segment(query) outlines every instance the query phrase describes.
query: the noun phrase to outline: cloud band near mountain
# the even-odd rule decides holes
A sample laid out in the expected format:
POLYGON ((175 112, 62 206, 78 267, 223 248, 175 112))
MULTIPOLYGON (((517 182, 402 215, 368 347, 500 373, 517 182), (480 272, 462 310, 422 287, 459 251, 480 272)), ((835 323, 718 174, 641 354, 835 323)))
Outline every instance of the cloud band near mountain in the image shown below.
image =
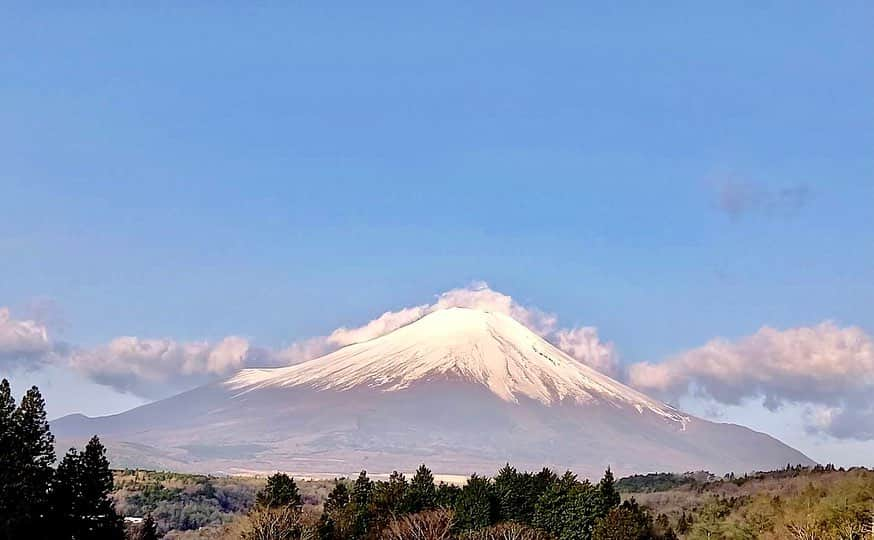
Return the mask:
POLYGON ((816 326, 781 330, 765 327, 754 334, 737 340, 715 339, 698 348, 683 353, 660 363, 638 363, 628 368, 628 382, 641 390, 672 398, 691 393, 723 404, 736 405, 750 399, 761 399, 766 409, 775 410, 785 404, 800 404, 808 406, 808 429, 841 438, 874 439, 874 341, 859 327, 840 327, 829 321, 816 326))
POLYGON ((594 327, 559 329, 554 315, 519 304, 512 297, 493 290, 486 283, 477 283, 467 287, 450 290, 437 296, 434 302, 387 312, 360 326, 338 328, 327 335, 302 340, 280 350, 254 346, 246 337, 229 336, 217 342, 182 342, 169 338, 149 339, 130 336, 118 337, 101 346, 87 349, 74 349, 63 355, 54 354, 55 348, 47 328, 36 321, 11 319, 8 310, 0 310, 0 361, 10 366, 35 368, 50 360, 63 363, 99 383, 120 391, 152 398, 166 396, 247 367, 273 367, 290 365, 318 357, 348 345, 374 339, 415 321, 434 311, 451 307, 465 307, 498 312, 509 315, 558 345, 580 361, 611 375, 618 374, 618 359, 612 344, 601 342, 594 327))
POLYGON ((182 342, 171 339, 116 338, 99 347, 75 349, 53 341, 48 327, 34 320, 14 320, 7 308, 0 308, 0 369, 37 369, 49 362, 65 364, 96 382, 126 392, 152 398, 170 395, 247 367, 274 367, 294 364, 326 354, 341 347, 379 337, 435 311, 450 307, 468 307, 508 314, 583 363, 646 392, 672 400, 684 395, 695 395, 721 404, 736 405, 749 400, 761 400, 766 407, 774 411, 784 404, 806 405, 808 430, 843 438, 874 440, 874 340, 859 327, 842 327, 830 322, 808 327, 781 330, 765 327, 750 336, 734 340, 716 339, 659 363, 643 362, 621 369, 614 344, 602 341, 595 327, 561 328, 555 315, 523 305, 481 282, 465 288, 453 289, 437 296, 434 302, 387 312, 360 326, 338 328, 327 335, 302 340, 280 350, 255 346, 246 337, 230 336, 216 342, 182 342))

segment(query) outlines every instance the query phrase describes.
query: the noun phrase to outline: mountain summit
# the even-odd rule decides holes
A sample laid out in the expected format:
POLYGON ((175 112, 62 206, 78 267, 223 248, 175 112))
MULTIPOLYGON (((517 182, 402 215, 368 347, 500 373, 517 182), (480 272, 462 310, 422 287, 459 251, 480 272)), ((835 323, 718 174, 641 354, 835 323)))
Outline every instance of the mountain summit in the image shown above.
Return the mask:
POLYGON ((567 402, 582 404, 609 403, 620 408, 632 407, 639 412, 646 410, 682 424, 688 418, 675 410, 600 373, 572 358, 506 314, 454 307, 435 312, 384 336, 348 347, 314 360, 285 368, 243 370, 226 382, 229 387, 242 391, 270 388, 306 387, 323 390, 349 390, 365 388, 383 392, 401 391, 429 381, 456 381, 482 385, 504 401, 515 403, 531 399, 547 406, 567 402))
POLYGON ((736 425, 713 423, 692 417, 626 386, 577 361, 505 314, 464 308, 439 310, 388 334, 297 365, 283 368, 241 370, 230 378, 114 416, 91 418, 76 415, 57 420, 52 427, 61 437, 82 438, 96 432, 108 441, 120 465, 165 467, 208 472, 237 472, 282 469, 303 473, 342 474, 366 468, 375 472, 412 468, 424 461, 441 473, 491 472, 507 461, 532 468, 549 465, 595 475, 609 465, 621 473, 707 469, 716 473, 774 468, 789 463, 812 464, 806 456, 768 436, 736 425))

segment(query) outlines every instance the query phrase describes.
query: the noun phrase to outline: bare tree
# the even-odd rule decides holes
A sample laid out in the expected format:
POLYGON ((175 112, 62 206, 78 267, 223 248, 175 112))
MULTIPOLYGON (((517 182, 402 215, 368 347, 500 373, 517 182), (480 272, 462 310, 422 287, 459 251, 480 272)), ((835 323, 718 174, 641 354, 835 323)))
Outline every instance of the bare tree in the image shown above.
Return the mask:
POLYGON ((541 531, 527 526, 516 523, 503 523, 488 528, 470 532, 463 536, 463 540, 549 540, 549 536, 541 531))
POLYGON ((454 515, 451 510, 440 509, 401 516, 391 521, 383 531, 381 536, 382 540, 452 540, 452 528, 454 524, 454 515))
POLYGON ((244 540, 315 540, 316 535, 314 529, 304 523, 303 514, 299 508, 290 505, 276 508, 257 508, 249 514, 250 527, 243 535, 244 540))
POLYGON ((821 540, 815 529, 812 525, 793 524, 787 524, 787 528, 794 540, 821 540))

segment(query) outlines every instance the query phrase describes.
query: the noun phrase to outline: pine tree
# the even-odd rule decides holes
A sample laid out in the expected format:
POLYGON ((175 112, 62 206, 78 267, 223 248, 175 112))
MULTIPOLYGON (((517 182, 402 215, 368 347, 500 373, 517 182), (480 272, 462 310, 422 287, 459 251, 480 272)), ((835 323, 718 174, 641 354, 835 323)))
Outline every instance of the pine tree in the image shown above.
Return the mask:
MULTIPOLYGON (((29 389, 12 415, 12 442, 11 451, 15 469, 11 473, 11 481, 9 485, 13 490, 9 517, 19 525, 11 525, 12 536, 16 537, 25 532, 29 537, 38 537, 44 534, 49 511, 48 495, 53 473, 51 466, 55 460, 54 445, 54 438, 50 432, 45 410, 45 403, 38 389, 34 386, 29 389)), ((4 400, 3 408, 8 409, 8 400, 4 400)))
POLYGON ((507 463, 494 478, 494 491, 497 496, 501 518, 504 520, 522 523, 530 523, 533 516, 534 506, 536 502, 534 486, 534 477, 527 473, 521 474, 507 463))
POLYGON ((333 489, 329 494, 324 504, 324 511, 328 513, 344 508, 350 501, 349 490, 343 482, 337 481, 333 489))
POLYGON ((321 540, 338 540, 347 538, 347 532, 351 530, 351 520, 349 517, 350 496, 349 491, 345 484, 340 481, 336 481, 334 488, 329 494, 323 506, 323 511, 319 521, 318 530, 318 535, 321 540))
POLYGON ((372 506, 373 490, 373 483, 368 477, 366 471, 362 470, 355 482, 354 481, 351 497, 351 503, 354 509, 354 514, 353 537, 357 539, 366 538, 372 527, 372 523, 374 519, 372 506))
POLYGON ((459 531, 470 531, 487 527, 496 522, 499 516, 498 503, 488 478, 478 476, 474 474, 468 480, 466 484, 462 489, 455 506, 456 522, 459 531))
POLYGON ((453 508, 460 497, 461 489, 459 486, 442 482, 436 487, 436 506, 442 508, 453 508))
POLYGON ((408 491, 408 499, 407 506, 410 512, 418 512, 429 509, 435 508, 437 504, 436 488, 432 473, 423 463, 417 470, 410 483, 408 491))
POLYGON ((600 507, 599 512, 601 516, 605 516, 614 508, 619 506, 621 498, 615 485, 615 478, 610 468, 608 467, 602 479, 598 485, 598 491, 600 499, 600 507))
POLYGON ((546 490, 537 502, 533 522, 535 526, 549 533, 558 540, 590 540, 601 506, 601 497, 597 488, 587 481, 579 482, 573 474, 568 472, 550 486, 546 490))
POLYGON ((55 511, 53 523, 57 528, 57 533, 73 540, 120 540, 124 538, 124 528, 122 519, 116 513, 109 496, 113 487, 113 481, 104 447, 95 435, 88 443, 81 453, 73 449, 68 452, 58 467, 53 494, 53 504, 55 511))
POLYGON ((606 516, 598 520, 593 535, 593 540, 653 540, 657 538, 653 530, 652 520, 648 513, 632 499, 610 510, 606 516))
POLYGON ((4 540, 12 538, 13 520, 16 516, 17 494, 17 473, 20 469, 18 462, 19 455, 15 431, 14 417, 16 406, 8 380, 4 379, 0 383, 0 450, 0 503, 0 539, 4 540))
POLYGON ((266 487, 257 493, 256 501, 259 506, 274 508, 289 506, 296 508, 302 507, 303 503, 298 487, 292 478, 285 474, 280 473, 269 476, 266 487))
POLYGON ((382 520, 386 520, 395 518, 409 511, 408 483, 404 475, 394 470, 389 477, 388 482, 378 482, 375 486, 373 496, 373 504, 378 517, 382 520))

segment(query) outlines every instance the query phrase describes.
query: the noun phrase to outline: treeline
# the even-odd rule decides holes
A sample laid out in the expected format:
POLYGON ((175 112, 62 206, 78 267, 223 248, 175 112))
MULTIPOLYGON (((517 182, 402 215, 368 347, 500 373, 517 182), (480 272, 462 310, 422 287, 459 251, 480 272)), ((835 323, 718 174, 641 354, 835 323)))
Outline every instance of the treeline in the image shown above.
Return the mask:
POLYGON ((50 431, 46 416, 44 400, 36 386, 29 389, 17 405, 7 379, 0 381, 0 540, 44 539, 95 540, 110 540, 123 539, 125 535, 123 520, 115 511, 108 496, 112 490, 113 480, 104 448, 97 437, 92 438, 81 452, 72 448, 55 468, 54 438, 50 431))
POLYGON ((372 481, 364 471, 353 481, 338 481, 325 502, 321 513, 308 513, 302 510, 302 502, 295 481, 284 474, 272 475, 249 516, 250 526, 245 536, 252 540, 364 540, 373 539, 412 540, 451 539, 484 540, 510 538, 521 540, 667 540, 677 538, 665 516, 660 516, 654 520, 647 511, 632 500, 621 503, 612 472, 608 469, 598 484, 579 479, 569 471, 560 476, 546 468, 537 473, 519 472, 508 464, 492 478, 474 475, 461 487, 443 483, 436 484, 431 472, 423 464, 409 481, 400 473, 394 471, 387 481, 372 481))

